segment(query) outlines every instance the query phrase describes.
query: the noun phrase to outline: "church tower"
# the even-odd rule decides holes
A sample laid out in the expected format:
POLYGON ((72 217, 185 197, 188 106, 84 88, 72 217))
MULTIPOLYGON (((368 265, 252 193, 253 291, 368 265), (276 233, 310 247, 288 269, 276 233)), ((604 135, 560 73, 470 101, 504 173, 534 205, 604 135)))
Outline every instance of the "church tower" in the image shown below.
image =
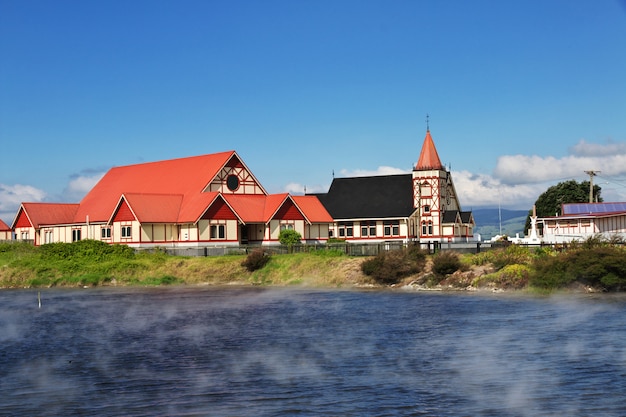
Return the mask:
POLYGON ((414 208, 419 209, 419 231, 420 239, 425 240, 441 241, 458 236, 457 226, 454 224, 463 223, 460 217, 456 218, 461 210, 450 173, 441 162, 430 132, 428 127, 419 158, 412 172, 413 184, 413 194, 414 208), (451 224, 445 228, 444 224, 451 224))

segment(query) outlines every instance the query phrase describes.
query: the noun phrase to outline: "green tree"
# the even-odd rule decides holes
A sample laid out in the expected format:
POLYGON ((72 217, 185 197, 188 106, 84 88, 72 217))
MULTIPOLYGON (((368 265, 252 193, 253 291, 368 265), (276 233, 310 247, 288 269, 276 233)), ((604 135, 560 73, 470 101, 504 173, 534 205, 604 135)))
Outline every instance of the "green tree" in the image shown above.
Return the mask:
POLYGON ((290 247, 301 242, 302 237, 301 237, 300 233, 292 229, 284 229, 280 231, 279 237, 279 241, 282 245, 286 245, 290 247))
MULTIPOLYGON (((535 203, 537 217, 545 217, 558 215, 562 214, 561 209, 562 204, 569 203, 582 203, 589 202, 589 191, 590 185, 589 181, 583 181, 579 183, 575 180, 569 180, 550 187, 538 197, 535 203)), ((594 184, 593 193, 595 201, 602 202, 601 191, 601 187, 594 184)), ((528 214, 524 230, 528 231, 530 227, 530 217, 532 214, 532 208, 528 214)))

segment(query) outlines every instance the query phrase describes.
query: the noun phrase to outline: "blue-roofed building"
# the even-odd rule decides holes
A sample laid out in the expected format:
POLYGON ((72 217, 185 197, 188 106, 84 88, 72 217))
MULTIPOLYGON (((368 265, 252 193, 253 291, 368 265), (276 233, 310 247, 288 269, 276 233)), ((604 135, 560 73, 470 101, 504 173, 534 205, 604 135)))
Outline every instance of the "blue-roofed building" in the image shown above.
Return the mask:
POLYGON ((601 235, 607 238, 618 237, 626 240, 626 202, 605 202, 601 203, 570 203, 562 205, 562 215, 552 217, 538 218, 538 223, 543 226, 543 234, 541 240, 545 243, 565 243, 577 240, 581 241, 596 235, 601 235))

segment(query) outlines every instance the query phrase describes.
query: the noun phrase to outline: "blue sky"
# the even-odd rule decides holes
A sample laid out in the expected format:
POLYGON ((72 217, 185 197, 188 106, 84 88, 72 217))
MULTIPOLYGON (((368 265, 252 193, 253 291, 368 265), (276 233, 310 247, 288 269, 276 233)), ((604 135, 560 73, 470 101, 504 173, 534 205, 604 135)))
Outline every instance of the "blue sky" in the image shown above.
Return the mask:
POLYGON ((235 149, 269 192, 324 192, 334 176, 346 176, 409 172, 419 155, 429 113, 430 129, 443 163, 450 166, 463 209, 490 207, 529 209, 542 191, 562 180, 588 180, 585 170, 601 171, 593 180, 602 186, 605 201, 626 200, 626 2, 617 0, 445 1, 370 1, 366 0, 312 1, 29 1, 0 0, 0 217, 10 224, 21 201, 78 201, 109 167, 231 150, 235 149))

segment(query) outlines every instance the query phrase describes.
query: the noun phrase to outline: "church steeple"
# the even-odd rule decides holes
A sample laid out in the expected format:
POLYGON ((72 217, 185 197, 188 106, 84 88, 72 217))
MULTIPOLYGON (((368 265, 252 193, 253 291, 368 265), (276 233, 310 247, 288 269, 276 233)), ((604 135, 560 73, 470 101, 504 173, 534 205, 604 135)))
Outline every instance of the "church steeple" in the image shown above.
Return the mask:
POLYGON ((419 158, 414 170, 418 171, 431 170, 443 170, 444 168, 441 162, 436 149, 431 135, 428 126, 427 128, 426 137, 425 137, 419 158))

